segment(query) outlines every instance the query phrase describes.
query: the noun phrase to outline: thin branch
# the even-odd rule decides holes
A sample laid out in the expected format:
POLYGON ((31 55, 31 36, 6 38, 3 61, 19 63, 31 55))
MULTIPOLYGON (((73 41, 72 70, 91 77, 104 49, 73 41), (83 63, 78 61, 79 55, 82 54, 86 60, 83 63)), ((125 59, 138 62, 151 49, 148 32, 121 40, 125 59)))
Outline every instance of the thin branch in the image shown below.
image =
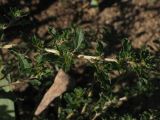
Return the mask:
MULTIPOLYGON (((94 56, 84 55, 77 55, 76 57, 81 59, 85 59, 91 62, 93 62, 95 60, 101 61, 100 60, 108 62, 114 62, 118 63, 119 62, 115 59, 109 58, 102 58, 98 56, 94 56)), ((56 55, 60 56, 60 52, 58 50, 45 48, 45 51, 51 53, 55 54, 56 55)))
POLYGON ((0 88, 1 88, 9 86, 13 86, 18 84, 27 83, 28 83, 32 80, 37 78, 30 78, 26 80, 18 80, 15 82, 9 83, 11 84, 1 85, 0 88))
POLYGON ((104 59, 98 56, 94 56, 84 55, 79 55, 76 57, 81 58, 91 61, 96 60, 100 61, 100 60, 108 62, 114 62, 118 63, 119 62, 115 59, 109 58, 104 58, 104 59))
POLYGON ((2 46, 1 44, 0 47, 2 49, 7 49, 12 48, 18 45, 16 44, 7 44, 2 46))
POLYGON ((91 120, 96 120, 97 118, 98 117, 112 105, 114 104, 118 105, 118 106, 123 104, 124 102, 128 100, 129 99, 125 96, 120 98, 119 98, 117 102, 117 100, 113 101, 109 101, 105 102, 105 103, 102 109, 102 112, 97 112, 93 117, 91 120))
POLYGON ((60 54, 58 50, 46 48, 45 47, 45 51, 51 53, 56 54, 54 55, 60 56, 60 54))

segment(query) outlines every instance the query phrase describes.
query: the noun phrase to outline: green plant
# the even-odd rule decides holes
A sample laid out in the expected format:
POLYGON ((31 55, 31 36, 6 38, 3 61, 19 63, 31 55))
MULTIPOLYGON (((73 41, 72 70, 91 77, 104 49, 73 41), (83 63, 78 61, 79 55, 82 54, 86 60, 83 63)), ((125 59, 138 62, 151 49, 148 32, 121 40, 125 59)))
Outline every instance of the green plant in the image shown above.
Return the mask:
MULTIPOLYGON (((115 59, 109 58, 105 58, 103 51, 103 44, 100 42, 97 43, 97 47, 95 51, 91 53, 87 50, 88 44, 89 44, 85 38, 85 33, 80 27, 75 26, 61 30, 56 30, 55 28, 49 27, 50 39, 48 40, 41 40, 34 36, 29 39, 25 47, 24 46, 22 50, 19 46, 10 49, 10 54, 14 56, 8 59, 9 62, 5 64, 3 72, 10 75, 12 85, 18 80, 29 83, 37 92, 37 97, 33 98, 36 102, 42 95, 42 91, 52 84, 51 77, 55 76, 56 71, 62 68, 66 73, 70 72, 73 68, 80 69, 76 67, 76 61, 86 60, 85 66, 92 69, 93 73, 89 79, 91 79, 91 81, 82 85, 74 86, 73 90, 68 91, 64 94, 57 100, 57 104, 54 108, 58 119, 73 119, 80 120, 89 119, 93 120, 100 119, 112 119, 116 120, 120 118, 120 120, 133 120, 138 119, 138 117, 133 117, 128 113, 120 115, 115 111, 119 108, 129 100, 140 95, 148 97, 152 95, 154 91, 159 89, 154 83, 154 78, 160 73, 154 68, 159 61, 155 56, 151 54, 146 49, 142 48, 137 52, 132 47, 130 42, 126 39, 123 40, 122 45, 122 50, 117 54, 115 59), (127 75, 135 76, 131 79, 127 79, 131 77, 127 75), (28 51, 23 51, 30 46, 28 51), (117 73, 115 77, 113 77, 113 73, 117 73), (29 55, 34 52, 33 56, 29 55)), ((47 119, 43 116, 38 119, 43 119, 41 118, 47 119)), ((83 73, 84 77, 88 73, 83 73)), ((141 118, 147 114, 143 114, 140 118, 141 118)), ((85 78, 80 81, 85 81, 85 78)), ((78 81, 74 80, 75 84, 78 81)))

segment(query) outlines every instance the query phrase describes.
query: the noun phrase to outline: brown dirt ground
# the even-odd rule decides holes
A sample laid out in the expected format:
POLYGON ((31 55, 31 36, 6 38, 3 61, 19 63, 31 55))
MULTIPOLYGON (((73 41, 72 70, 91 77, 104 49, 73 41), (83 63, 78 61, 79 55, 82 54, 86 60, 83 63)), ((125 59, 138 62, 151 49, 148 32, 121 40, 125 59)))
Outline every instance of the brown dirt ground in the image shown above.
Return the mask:
POLYGON ((79 4, 72 2, 68 5, 65 3, 56 2, 48 7, 47 9, 36 15, 35 14, 35 18, 39 21, 45 21, 47 18, 55 16, 56 20, 48 22, 48 24, 46 21, 46 24, 41 26, 36 29, 39 36, 42 37, 46 35, 48 25, 49 25, 62 28, 66 27, 75 22, 86 28, 89 27, 97 29, 99 29, 103 26, 111 26, 116 32, 118 34, 122 37, 118 38, 128 37, 132 41, 134 48, 138 48, 144 44, 148 44, 152 50, 157 51, 159 50, 160 46, 158 41, 160 37, 160 1, 155 2, 155 3, 150 1, 150 2, 146 0, 123 0, 118 3, 114 3, 104 8, 99 10, 95 8, 90 7, 85 4, 79 4), (77 16, 78 12, 82 10, 84 14, 77 16))
MULTIPOLYGON (((67 0, 62 2, 55 0, 41 1, 43 0, 34 0, 26 2, 22 0, 21 2, 17 2, 15 3, 11 2, 11 6, 17 7, 17 6, 26 10, 29 10, 30 12, 31 27, 26 28, 29 32, 31 31, 37 34, 41 38, 45 38, 47 34, 48 26, 53 26, 56 28, 64 28, 74 23, 80 25, 86 29, 90 28, 94 29, 98 31, 100 29, 105 26, 112 28, 115 32, 115 36, 119 37, 115 39, 121 39, 125 37, 132 41, 133 47, 138 48, 144 44, 147 44, 151 50, 155 51, 159 51, 160 46, 160 13, 160 1, 158 0, 154 2, 150 0, 113 0, 113 2, 106 2, 105 0, 101 0, 99 9, 91 7, 87 2, 83 3, 78 2, 78 0, 72 1, 67 0)), ((7 2, 3 0, 0 0, 1 5, 5 5, 7 2)))

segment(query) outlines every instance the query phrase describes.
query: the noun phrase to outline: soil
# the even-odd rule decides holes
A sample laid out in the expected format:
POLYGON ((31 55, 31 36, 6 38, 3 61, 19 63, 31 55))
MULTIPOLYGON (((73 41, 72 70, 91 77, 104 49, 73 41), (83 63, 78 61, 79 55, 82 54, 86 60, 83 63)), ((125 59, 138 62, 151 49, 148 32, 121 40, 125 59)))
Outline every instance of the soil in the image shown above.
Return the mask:
MULTIPOLYGON (((120 40, 126 37, 131 40, 134 47, 138 48, 145 44, 149 46, 152 51, 158 51, 160 47, 159 44, 160 40, 160 1, 158 0, 155 1, 151 0, 114 0, 110 2, 103 0, 101 0, 98 7, 93 7, 87 2, 80 2, 80 0, 70 1, 64 0, 66 1, 49 0, 45 1, 41 0, 37 0, 16 2, 13 0, 8 2, 3 0, 1 0, 2 7, 8 7, 8 8, 12 6, 22 8, 26 11, 29 11, 29 15, 30 25, 25 27, 24 31, 31 32, 38 35, 40 38, 44 39, 48 32, 48 26, 52 26, 56 28, 64 28, 69 26, 73 24, 77 24, 81 26, 86 29, 91 28, 98 31, 100 29, 104 27, 109 27, 113 33, 113 37, 115 35, 117 40, 120 40)), ((16 28, 15 27, 14 32, 16 28)))
MULTIPOLYGON (((40 26, 37 30, 38 35, 42 38, 45 34, 46 35, 48 24, 53 26, 63 28, 61 27, 66 27, 75 22, 86 28, 91 27, 95 29, 99 29, 104 26, 108 26, 112 28, 116 33, 120 37, 117 39, 121 39, 125 37, 132 41, 134 48, 138 48, 145 44, 149 45, 154 51, 158 51, 160 46, 159 46, 155 43, 154 42, 160 38, 160 1, 158 1, 154 3, 152 3, 146 0, 140 0, 142 1, 136 0, 121 0, 121 1, 113 3, 112 2, 110 6, 106 6, 106 7, 102 9, 100 8, 99 10, 95 8, 89 7, 82 8, 83 13, 81 16, 82 19, 76 18, 79 11, 78 10, 77 6, 80 7, 86 6, 84 4, 80 6, 74 3, 72 3, 74 7, 70 5, 67 6, 67 9, 64 5, 57 2, 46 9, 36 16, 36 17, 39 21, 43 21, 48 18, 54 16, 58 17, 57 18, 54 22, 52 21, 45 25, 40 26), (77 11, 74 10, 76 9, 77 11)), ((101 4, 107 5, 109 3, 105 2, 101 4)))

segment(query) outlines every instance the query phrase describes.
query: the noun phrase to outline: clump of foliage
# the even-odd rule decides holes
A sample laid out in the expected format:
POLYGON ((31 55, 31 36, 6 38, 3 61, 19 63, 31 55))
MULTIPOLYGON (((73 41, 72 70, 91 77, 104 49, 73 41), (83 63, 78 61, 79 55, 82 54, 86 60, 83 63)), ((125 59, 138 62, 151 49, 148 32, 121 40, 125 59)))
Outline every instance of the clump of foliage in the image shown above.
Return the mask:
MULTIPOLYGON (((115 58, 111 60, 107 60, 103 53, 104 46, 101 40, 97 40, 97 46, 95 51, 90 52, 88 48, 91 44, 85 38, 86 33, 80 28, 75 26, 61 30, 56 30, 55 28, 49 27, 48 31, 50 35, 50 40, 41 40, 35 36, 29 37, 23 46, 19 45, 9 50, 10 57, 8 58, 8 62, 2 61, 3 67, 2 73, 10 77, 9 83, 13 85, 17 81, 23 82, 29 84, 30 88, 27 89, 35 91, 35 97, 27 96, 27 94, 19 95, 13 91, 13 99, 16 104, 23 103, 27 99, 32 99, 36 105, 44 93, 44 92, 52 83, 52 77, 55 76, 57 71, 61 68, 73 78, 73 87, 60 97, 56 99, 51 107, 40 116, 38 118, 34 117, 34 119, 42 119, 44 120, 56 118, 61 120, 66 119, 73 119, 80 120, 89 119, 94 120, 99 119, 106 120, 104 119, 115 120, 134 120, 139 119, 143 120, 154 119, 158 119, 159 114, 158 108, 150 109, 146 106, 147 102, 143 98, 150 99, 154 96, 156 91, 159 91, 159 82, 158 80, 160 76, 157 66, 160 61, 159 57, 152 54, 144 47, 142 49, 136 50, 132 47, 130 42, 126 38, 122 42, 122 49, 117 53, 115 58), (89 75, 88 72, 81 74, 82 78, 80 81, 70 73, 79 69, 76 65, 77 61, 81 61, 85 60, 84 66, 92 71, 89 75), (85 59, 85 56, 88 56, 92 59, 85 59), (89 76, 87 81, 84 76, 89 76), (132 106, 129 105, 131 100, 132 106), (82 58, 77 56, 82 55, 82 58)), ((33 119, 32 112, 35 110, 31 108, 26 112, 22 104, 21 109, 17 107, 18 111, 23 113, 25 115, 30 115, 33 119)), ((13 16, 19 16, 20 12, 18 10, 16 14, 12 13, 13 16)), ((23 116, 18 113, 20 117, 23 116)), ((19 87, 23 87, 23 85, 19 87)))

